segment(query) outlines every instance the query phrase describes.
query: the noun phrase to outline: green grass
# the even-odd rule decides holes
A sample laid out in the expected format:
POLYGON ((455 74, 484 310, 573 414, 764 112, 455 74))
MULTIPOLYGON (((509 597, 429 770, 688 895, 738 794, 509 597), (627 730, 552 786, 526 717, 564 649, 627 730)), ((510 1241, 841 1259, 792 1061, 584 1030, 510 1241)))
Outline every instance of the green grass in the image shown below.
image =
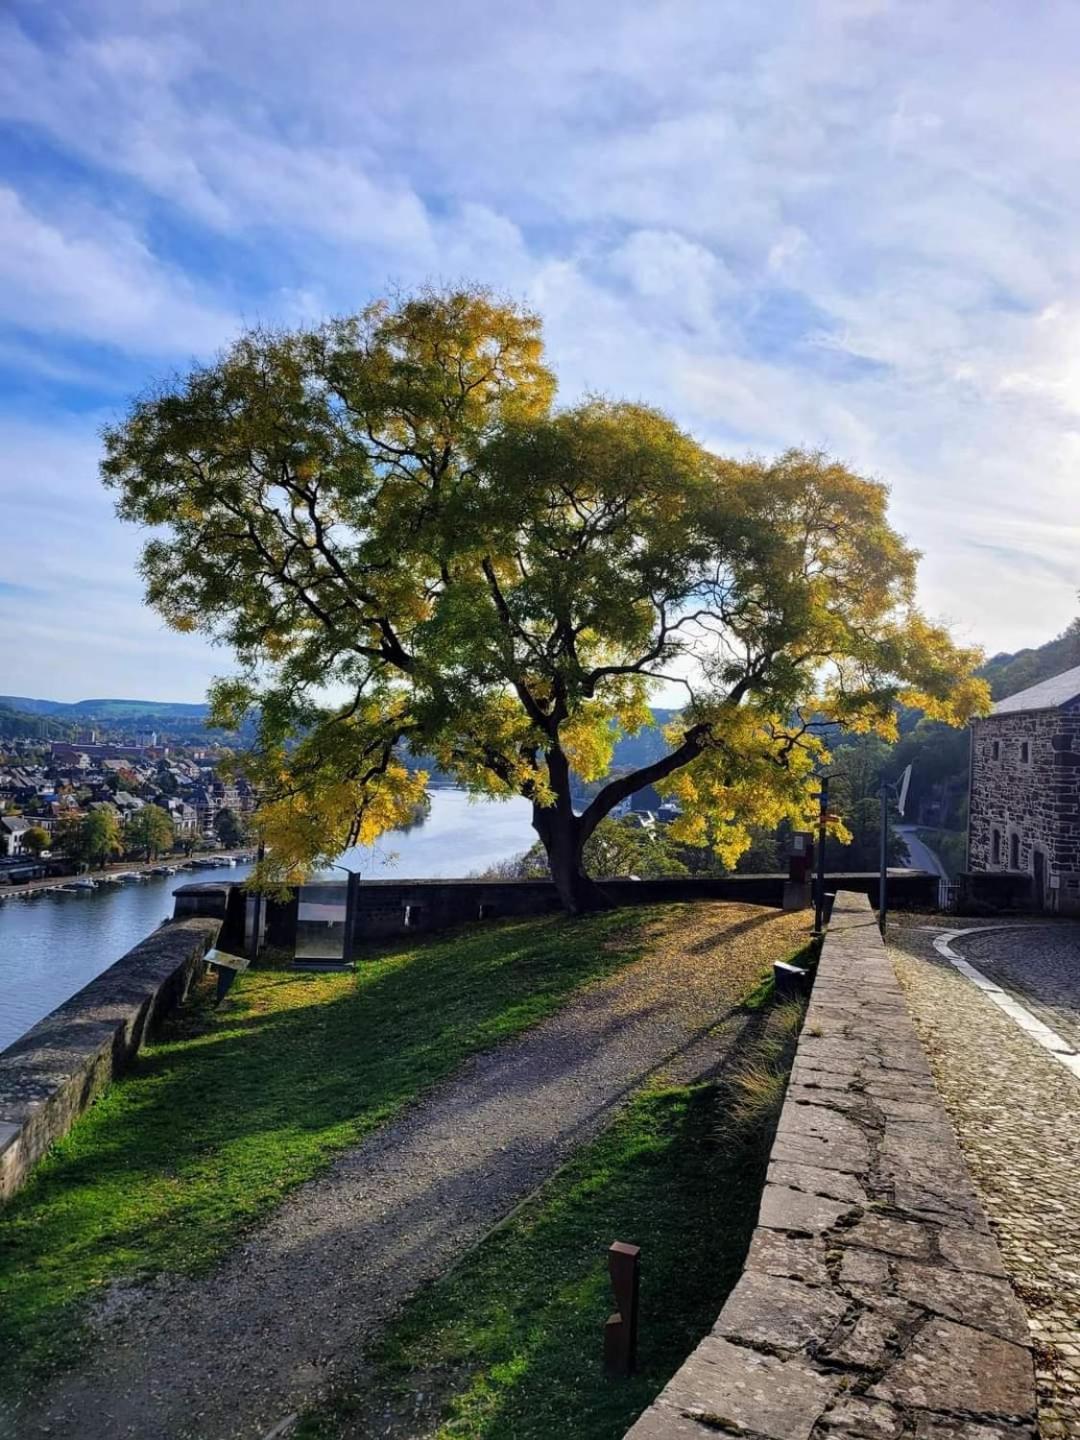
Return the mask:
POLYGON ((387 949, 352 974, 310 974, 260 969, 243 974, 222 1010, 212 1010, 208 985, 39 1165, 23 1191, 0 1211, 0 1353, 4 1385, 71 1359, 83 1303, 114 1279, 166 1271, 195 1272, 211 1264, 283 1195, 476 1052, 525 1029, 554 1011, 572 990, 637 957, 654 910, 612 912, 574 921, 556 917, 473 927, 424 943, 387 949))
MULTIPOLYGON (((774 973, 771 969, 742 1001, 744 1008, 754 1011, 759 1010, 773 1003, 776 994, 774 973)), ((820 938, 811 938, 797 949, 782 958, 785 963, 797 966, 803 969, 813 970, 816 966, 821 946, 820 938)))
POLYGON ((353 1393, 341 1393, 303 1421, 296 1440, 340 1440, 344 1437, 437 1435, 442 1440, 543 1440, 571 1434, 578 1440, 616 1440, 649 1403, 712 1324, 740 1271, 755 1221, 783 1080, 762 1100, 759 1075, 787 1076, 800 1011, 785 1005, 750 1016, 736 1069, 724 1083, 642 1091, 605 1131, 454 1269, 411 1301, 363 1366, 353 1393), (639 1370, 630 1381, 608 1381, 602 1371, 602 1333, 611 1305, 605 1250, 615 1238, 642 1246, 639 1370))

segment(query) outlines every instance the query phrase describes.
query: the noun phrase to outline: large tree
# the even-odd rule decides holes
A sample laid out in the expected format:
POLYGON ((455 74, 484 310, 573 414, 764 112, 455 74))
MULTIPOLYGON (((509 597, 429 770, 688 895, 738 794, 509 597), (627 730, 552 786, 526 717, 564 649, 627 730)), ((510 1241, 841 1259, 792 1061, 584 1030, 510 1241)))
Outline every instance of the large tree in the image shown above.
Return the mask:
POLYGON ((108 805, 100 805, 82 815, 66 815, 57 825, 54 840, 55 848, 59 849, 78 865, 105 865, 122 851, 122 837, 120 819, 115 809, 108 805))
POLYGON ((746 822, 802 821, 825 722, 891 733, 899 700, 956 724, 985 704, 985 687, 971 675, 976 660, 914 608, 915 554, 886 522, 886 488, 821 455, 793 450, 774 460, 735 461, 712 454, 653 408, 598 399, 557 410, 536 316, 475 289, 408 296, 308 331, 246 334, 222 358, 137 401, 124 422, 106 432, 103 472, 125 518, 156 528, 142 559, 149 599, 177 629, 202 628, 233 648, 241 673, 215 687, 215 722, 234 725, 257 710, 258 742, 244 762, 263 799, 255 821, 268 847, 263 879, 286 881, 404 819, 426 781, 401 763, 402 749, 429 755, 472 790, 527 797, 563 903, 577 911, 603 899, 580 866, 584 843, 618 802, 648 783, 678 797, 684 809, 680 838, 715 847, 730 863, 748 843, 746 822), (648 699, 664 683, 687 694, 663 758, 603 785, 581 815, 571 805, 571 771, 592 781, 605 775, 617 735, 649 723, 648 699))
POLYGON ((161 806, 146 804, 133 812, 126 821, 124 828, 124 840, 128 848, 138 854, 148 862, 162 852, 171 849, 174 842, 174 828, 170 815, 161 806))

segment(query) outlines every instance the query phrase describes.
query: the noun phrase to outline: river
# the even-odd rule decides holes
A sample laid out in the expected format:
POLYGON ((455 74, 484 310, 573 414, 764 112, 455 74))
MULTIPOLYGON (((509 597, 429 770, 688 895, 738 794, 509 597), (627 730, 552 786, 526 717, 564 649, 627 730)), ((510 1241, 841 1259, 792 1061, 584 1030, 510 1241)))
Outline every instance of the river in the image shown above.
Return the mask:
MULTIPOLYGON (((180 884, 242 879, 249 867, 205 869, 104 887, 81 895, 43 892, 35 897, 6 898, 0 908, 0 1050, 135 945, 173 912, 172 893, 180 884)), ((431 792, 431 811, 424 823, 408 832, 386 834, 374 847, 346 851, 340 863, 370 879, 463 877, 527 849, 536 837, 530 825, 531 806, 520 797, 506 801, 472 800, 463 791, 444 787, 431 792)))

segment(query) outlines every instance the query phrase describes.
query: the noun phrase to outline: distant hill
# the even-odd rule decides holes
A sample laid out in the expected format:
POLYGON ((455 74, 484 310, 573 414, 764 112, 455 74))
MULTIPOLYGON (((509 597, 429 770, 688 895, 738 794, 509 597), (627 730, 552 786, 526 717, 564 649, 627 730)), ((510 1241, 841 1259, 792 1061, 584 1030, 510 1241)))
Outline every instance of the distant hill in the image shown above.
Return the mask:
POLYGON ((0 706, 25 714, 54 716, 67 719, 96 719, 104 721, 119 721, 145 717, 197 720, 205 719, 209 709, 205 703, 197 704, 121 699, 89 699, 76 702, 60 702, 28 697, 0 695, 0 706))
POLYGON ((1038 647, 1025 649, 1013 654, 1003 653, 991 657, 982 668, 981 673, 989 682, 995 700, 1007 697, 1080 664, 1080 619, 1076 619, 1060 636, 1038 647))

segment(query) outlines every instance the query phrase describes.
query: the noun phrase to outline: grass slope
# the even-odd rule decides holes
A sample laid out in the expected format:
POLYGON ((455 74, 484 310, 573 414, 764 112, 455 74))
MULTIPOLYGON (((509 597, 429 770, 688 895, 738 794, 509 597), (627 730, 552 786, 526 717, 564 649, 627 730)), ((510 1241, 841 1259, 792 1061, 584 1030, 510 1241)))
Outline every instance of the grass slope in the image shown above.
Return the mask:
POLYGON ((771 1136, 780 1107, 800 1012, 795 1006, 773 1007, 749 1020, 735 1073, 719 1084, 643 1090, 599 1139, 585 1148, 540 1192, 440 1281, 417 1295, 372 1354, 352 1393, 340 1393, 319 1412, 306 1416, 294 1440, 339 1440, 376 1435, 404 1440, 544 1440, 572 1433, 576 1440, 617 1440, 711 1326, 740 1271, 756 1217, 771 1136), (608 1381, 602 1371, 602 1333, 612 1307, 605 1252, 614 1238, 642 1245, 639 1370, 630 1381, 608 1381))
POLYGON ((240 978, 227 1007, 213 1011, 208 987, 134 1063, 39 1166, 24 1190, 0 1212, 0 1382, 70 1359, 71 1331, 82 1303, 115 1278, 172 1270, 190 1273, 210 1264, 290 1189, 318 1172, 334 1156, 452 1071, 469 1055, 521 1031, 554 1011, 573 990, 637 957, 654 910, 612 912, 575 921, 555 917, 475 927, 421 944, 389 948, 352 975, 255 970, 240 978))

